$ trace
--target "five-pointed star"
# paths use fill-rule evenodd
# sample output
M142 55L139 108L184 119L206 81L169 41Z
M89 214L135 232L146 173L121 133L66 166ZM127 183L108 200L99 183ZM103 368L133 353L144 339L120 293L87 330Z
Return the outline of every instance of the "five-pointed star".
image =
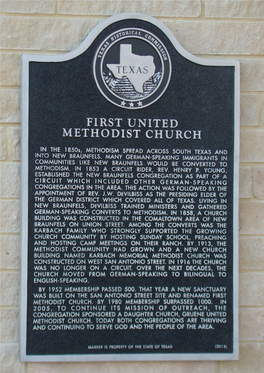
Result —
M132 102L130 102L129 105L130 107L134 107L134 103Z
M124 102L123 100L121 103L121 106L125 106L126 104L125 100Z

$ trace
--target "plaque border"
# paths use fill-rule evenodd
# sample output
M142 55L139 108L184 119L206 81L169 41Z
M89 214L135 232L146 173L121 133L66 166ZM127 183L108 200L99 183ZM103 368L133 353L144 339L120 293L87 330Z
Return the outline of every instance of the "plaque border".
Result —
M139 13L122 13L109 17L98 24L78 47L67 53L55 55L38 55L30 54L22 55L21 94L21 172L20 217L20 289L19 294L20 316L20 361L35 362L66 362L111 361L193 361L206 360L210 361L237 360L239 356L238 297L238 277L239 271L238 262L239 258L238 251L238 240L239 172L239 127L240 89L240 64L238 60L224 59L201 58L191 54L182 47L172 32L161 22L151 16ZM137 353L125 354L116 353L108 354L42 355L27 355L26 351L27 323L27 289L28 281L27 277L28 261L28 141L29 129L28 125L29 103L29 62L61 62L68 61L80 55L85 52L99 34L100 32L113 23L130 19L136 19L148 22L156 26L164 32L178 52L184 57L190 61L200 65L209 66L234 66L234 161L233 168L234 172L233 199L233 233L233 353L151 353L141 354Z

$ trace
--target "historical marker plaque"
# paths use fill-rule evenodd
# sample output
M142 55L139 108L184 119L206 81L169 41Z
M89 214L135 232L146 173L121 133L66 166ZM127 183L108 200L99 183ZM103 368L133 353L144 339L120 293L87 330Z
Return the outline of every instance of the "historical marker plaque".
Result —
M238 213L238 63L234 61L206 60L192 56L181 47L166 27L150 17L136 14L115 16L102 22L79 48L65 55L23 57L22 123L23 149L22 182L21 358L27 361L144 360L213 360L234 359L238 357L237 295L238 247L237 217Z

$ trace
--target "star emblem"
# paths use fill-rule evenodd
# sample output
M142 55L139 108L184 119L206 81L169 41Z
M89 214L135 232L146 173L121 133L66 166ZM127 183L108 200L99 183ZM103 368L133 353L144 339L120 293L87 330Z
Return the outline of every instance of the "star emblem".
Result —
M134 107L134 103L132 102L130 102L129 105L131 108Z
M140 107L142 106L142 102L140 101L137 103L139 108Z
M126 104L125 100L124 102L123 100L121 103L121 106L125 106Z

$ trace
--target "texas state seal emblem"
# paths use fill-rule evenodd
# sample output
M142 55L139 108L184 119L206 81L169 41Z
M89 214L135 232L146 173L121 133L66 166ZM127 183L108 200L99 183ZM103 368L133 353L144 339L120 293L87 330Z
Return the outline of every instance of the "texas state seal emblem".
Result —
M94 75L97 86L106 99L116 105L128 109L139 109L150 105L159 99L165 91L169 83L171 74L171 63L169 54L166 48L160 39L153 34L143 29L135 28L126 28L117 31L106 37L97 50L94 59Z

